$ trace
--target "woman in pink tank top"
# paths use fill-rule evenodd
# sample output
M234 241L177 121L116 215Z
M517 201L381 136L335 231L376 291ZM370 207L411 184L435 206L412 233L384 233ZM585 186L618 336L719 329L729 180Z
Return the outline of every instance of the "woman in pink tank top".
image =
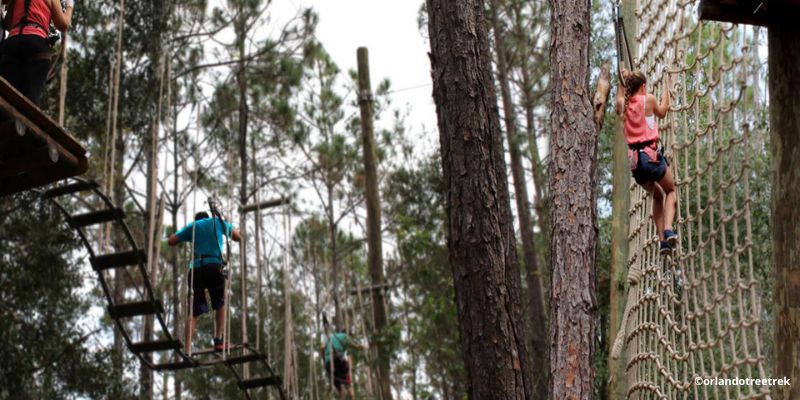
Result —
M669 110L670 102L669 89L670 85L669 74L665 72L664 92L660 103L657 102L655 96L647 92L646 76L639 71L630 72L623 69L622 74L623 83L618 89L616 104L616 113L623 118L623 129L626 141L629 147L628 154L629 163L634 179L649 192L653 195L653 215L660 241L660 253L666 255L671 254L677 245L678 235L672 230L677 202L676 186L666 160L659 148L659 132L656 117L664 118Z
M38 105L50 67L51 51L48 39L51 21L59 31L65 32L70 25L75 0L2 0L2 5L6 7L3 21L3 29L8 31L8 37L3 43L0 52L0 75L8 81L19 91L34 103Z

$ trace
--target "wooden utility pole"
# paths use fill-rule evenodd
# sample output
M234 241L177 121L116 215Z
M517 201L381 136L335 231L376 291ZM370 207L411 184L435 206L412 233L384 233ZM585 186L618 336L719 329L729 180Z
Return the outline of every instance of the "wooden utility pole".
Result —
M441 148L446 207L449 260L453 274L459 322L462 355L464 359L467 379L467 392L470 399L532 399L529 365L521 303L520 279L509 199L508 182L492 68L484 0L427 0L434 101L436 105Z
M551 27L552 31L551 66L551 134L550 147L551 253L552 270L551 309L550 394L553 399L593 399L594 372L597 315L595 298L597 223L596 189L597 157L597 132L594 121L589 84L590 3L564 0L551 0Z
M775 269L774 307L775 361L772 377L779 378L785 377L790 378L791 386L774 386L773 396L777 399L800 399L800 296L800 230L797 225L800 220L800 174L800 164L796 161L800 153L800 65L800 27L795 19L787 17L793 13L783 11L777 3L770 2L770 24L768 29L770 134L772 159L772 234Z
M625 285L627 273L630 194L629 186L631 174L627 159L627 143L624 136L621 118L618 116L615 120L613 143L612 164L612 217L611 250L609 296L609 324L607 346L609 355L621 325L625 304ZM615 360L609 356L608 360L609 382L607 389L608 399L617 399L625 397L627 390L624 369L625 356ZM635 7L635 0L623 0L621 9L624 25L624 32L630 32L625 39L621 37L617 40L627 40L628 45L618 46L624 52L630 49L630 60L634 59L637 55ZM617 63L624 63L629 58L624 54L617 54Z
M384 274L382 252L382 229L380 201L378 186L376 147L373 122L373 105L369 67L368 48L361 47L357 51L359 97L365 178L365 191L367 214L368 259L371 280L373 285L377 287L384 284ZM390 369L390 360L388 352L383 343L382 337L386 334L387 318L385 307L384 290L371 290L371 297L375 331L370 342L377 344L377 353L379 365L378 370L382 400L391 400Z
M504 41L505 35L498 16L498 0L491 0L489 4L491 11L491 19L497 64L497 75L501 95L508 147L510 155L510 163L513 181L520 234L523 250L524 269L528 287L528 308L530 316L531 348L531 371L532 393L535 399L547 399L548 365L548 356L547 323L535 239L528 200L527 185L520 148L515 109L511 94L508 73L508 66Z
M242 2L238 6L239 16L233 27L236 35L236 44L240 61L237 66L236 80L239 91L238 125L238 145L240 168L240 176L241 182L239 196L239 207L244 207L248 201L248 170L247 137L249 114L249 108L247 102L247 64L245 60L247 36L247 19ZM248 344L247 318L248 314L247 287L247 277L248 273L247 262L247 246L246 217L244 213L240 213L239 228L242 238L239 244L241 301L241 343ZM245 379L249 378L249 364L244 364L242 374ZM226 341L231 339L225 337Z

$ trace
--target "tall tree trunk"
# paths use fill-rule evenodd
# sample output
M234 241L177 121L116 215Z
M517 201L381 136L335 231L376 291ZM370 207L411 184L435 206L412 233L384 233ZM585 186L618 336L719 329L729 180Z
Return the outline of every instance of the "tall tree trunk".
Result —
M115 58L111 114L111 146L107 190L113 193L113 201L116 206L122 207L124 200L124 187L121 179L124 173L124 156L125 144L122 135L117 133L118 127L119 94L121 75L121 69L123 61L122 40L124 29L124 0L119 0L119 13L117 21L117 44ZM118 376L122 375L123 340L120 330L114 326L114 345L115 353L114 367ZM118 270L114 274L114 301L121 301L125 282L122 271ZM113 238L115 249L122 249L124 239L120 232L116 232ZM121 396L121 388L118 383L115 387L115 397ZM109 238L111 231L107 227L105 237Z
M630 194L630 184L631 174L628 164L627 153L628 147L624 135L621 118L617 117L615 121L613 143L612 176L612 218L609 305L608 354L611 354L613 344L621 326L625 305L624 287L627 274ZM607 388L608 399L615 399L625 397L627 384L625 378L624 361L625 357L615 360L610 356L608 360L609 380ZM623 0L622 11L626 32L637 32L635 13L635 0ZM635 34L626 38L630 44L631 58L636 57L638 47ZM623 55L618 55L618 63L622 62Z
M122 179L124 172L124 157L121 156L116 158L111 168L111 175L117 179L112 179L114 184L111 189L113 194L113 202L116 207L123 208L124 204L124 183ZM122 377L123 372L124 342L120 331L116 325L114 325L114 344L115 356L114 363L115 373ZM113 296L115 304L122 301L126 283L127 282L121 268L114 272L114 287ZM114 247L118 252L129 247L122 232L118 229L116 229L112 238ZM114 147L114 152L121 155L125 153L125 138L123 134L116 135ZM116 382L114 390L115 394L114 398L120 398L122 394L121 382Z
M247 150L247 137L249 110L247 103L247 66L245 61L246 43L246 18L240 5L241 18L238 22L236 30L238 48L240 60L236 77L239 90L239 130L238 145L241 183L239 197L239 206L244 207L248 202L248 173ZM240 243L240 265L242 302L241 325L242 343L248 343L247 324L248 307L246 295L247 291L247 255L246 216L244 212L240 212L239 229L243 237ZM248 365L244 365L244 376L249 377Z
M553 33L551 55L552 76L551 95L552 129L550 145L551 248L552 266L551 311L551 365L550 392L553 399L592 399L593 394L596 317L595 286L595 259L597 236L596 209L597 132L595 127L588 80L589 72L588 60L590 32L590 2L575 2L563 0L551 0L551 25Z
M155 94L156 109L151 120L149 140L146 153L147 162L146 175L147 184L146 193L147 198L146 205L147 219L145 244L148 263L147 267L149 276L153 285L157 280L158 273L157 261L155 256L158 239L157 227L161 225L155 218L159 217L157 206L158 158L161 114L164 84L164 77L165 61L160 50L160 39L156 44L153 56L156 63L155 72L159 82L159 87ZM140 372L141 398L146 399L153 399L153 371L142 363ZM153 315L144 316L143 341L151 341L153 333ZM143 354L146 360L152 362L152 353Z
M332 278L334 309L334 321L335 329L344 328L344 318L341 311L339 293L339 283L340 279L339 274L337 239L336 231L337 227L334 212L333 184L326 182L327 195L328 203L326 209L326 214L328 221L328 228L329 232L331 257L330 261Z
M520 295L520 284L504 157L486 24L483 0L427 0L434 100L436 104L442 154L443 175L446 189L446 209L448 217L448 239L449 259L453 273L463 353L468 379L468 393L471 399L531 399L531 386Z
M173 174L173 193L170 210L171 223L173 230L172 234L177 231L178 227L179 195L179 179L180 171L178 157L179 148L180 148L177 129L177 105L175 105L173 112L173 165L174 169ZM178 257L178 250L174 248L170 250L170 261L172 277L171 302L173 306L173 335L179 338L183 338L181 330L181 314L180 289L179 284L180 280L180 271ZM182 385L180 371L174 372L174 399L181 400Z
M517 62L520 69L521 81L519 85L521 100L525 115L525 132L528 142L528 148L531 164L534 192L534 207L540 232L549 232L549 210L546 200L546 185L542 162L539 153L539 146L537 138L534 110L537 105L537 98L534 94L534 77L532 77L532 66L530 60L535 54L532 49L518 58ZM524 37L528 34L523 28L526 19L522 11L523 1L511 1L510 8L513 14L513 34L518 37ZM546 294L549 272L545 269L540 271L540 282L542 282L544 308L546 309L548 301ZM538 260L547 265L549 261L547 240L544 240L545 246L537 250Z
M505 35L498 17L498 0L490 0L492 26L494 37L498 79L503 107L505 127L510 157L510 162L515 192L516 204L520 230L529 296L529 307L532 339L531 356L532 365L531 369L532 393L533 397L539 399L547 399L548 351L546 321L538 262L528 199L527 188L520 149L516 120L509 82L504 39Z
M376 145L374 136L372 99L372 95L367 48L362 47L357 50L358 68L359 96L365 175L365 191L367 215L368 258L371 281L374 288L371 292L371 296L376 338L371 342L377 344L378 371L380 387L383 400L391 400L390 366L388 350L383 339L386 334L387 318L382 287L384 283L384 275L382 251L382 237L380 199L378 188Z
M800 230L796 224L800 219L800 189L800 164L796 161L800 153L800 93L797 89L800 85L800 26L795 22L783 17L776 17L771 22L768 31L769 55L770 128L772 159L772 224L773 254L775 261L774 319L775 351L775 364L773 376L777 378L787 377L791 381L791 386L774 386L775 399L800 399L800 296ZM777 6L770 14L782 15Z

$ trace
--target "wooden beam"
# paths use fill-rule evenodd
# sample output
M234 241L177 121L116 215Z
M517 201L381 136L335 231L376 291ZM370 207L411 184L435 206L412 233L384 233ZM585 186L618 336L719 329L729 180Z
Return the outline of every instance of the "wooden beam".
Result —
M55 166L58 162L60 158L57 149L51 146L43 146L38 148L34 151L28 154L21 155L15 158L3 161L0 165L0 178L12 178L23 173L49 167Z
M289 198L281 197L282 198L273 199L265 201L258 203L250 204L240 208L240 211L244 213L248 213L260 210L265 210L271 208L277 207L286 204L290 204L291 200Z
M793 18L800 16L800 1L794 0L772 0L768 1L764 0L701 0L698 10L700 20L705 20L736 23L763 26L769 26L770 12L776 13L780 12L784 16L789 16Z
M22 120L29 128L33 125L39 127L41 131L47 132L48 136L75 155L82 156L86 154L85 148L62 127L46 115L35 105L28 99L19 92L4 79L0 76L0 96L8 105L12 107L13 112L9 112L10 115L20 114L26 117Z

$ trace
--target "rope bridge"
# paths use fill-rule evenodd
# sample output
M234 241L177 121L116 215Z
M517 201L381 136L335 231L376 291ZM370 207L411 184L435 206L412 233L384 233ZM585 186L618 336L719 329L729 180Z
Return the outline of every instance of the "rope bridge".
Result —
M759 111L749 84L757 81L757 51L751 26L698 21L696 1L690 0L639 1L636 11L637 28L635 35L639 57L633 60L635 68L646 74L650 89L664 90L664 73L671 73L673 102L667 117L659 123L662 139L677 184L678 200L675 226L681 238L673 257L659 256L659 239L651 217L652 197L638 185L632 183L629 233L628 296L621 329L612 349L612 357L617 358L626 350L627 397L631 399L742 399L769 398L769 387L756 385L704 386L694 384L697 378L766 378L764 354L760 337L760 294L754 272L751 229L750 160L752 150L751 135Z

